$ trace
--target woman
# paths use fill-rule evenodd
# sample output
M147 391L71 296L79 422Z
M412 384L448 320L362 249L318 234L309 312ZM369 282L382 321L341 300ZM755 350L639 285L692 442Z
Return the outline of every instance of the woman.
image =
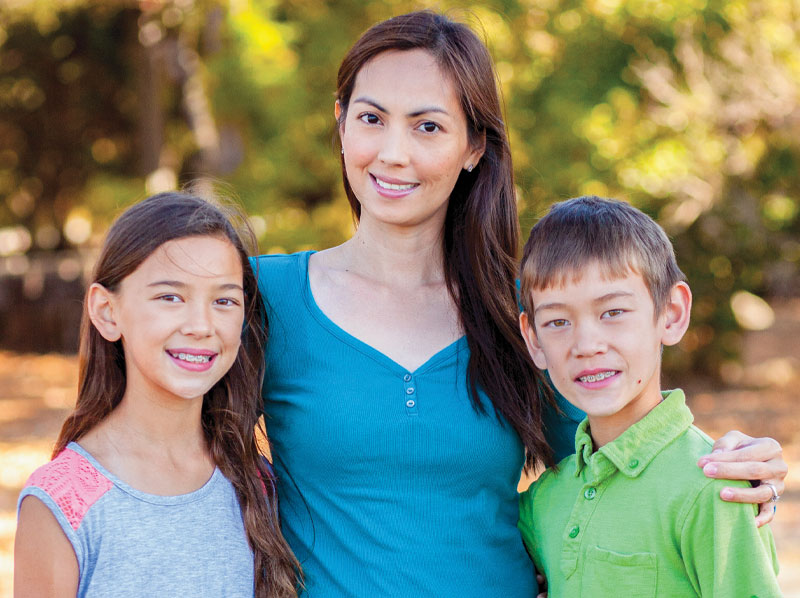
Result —
M552 461L547 441L561 447L574 431L574 421L552 417L539 390L544 380L530 365L516 327L515 273L518 232L510 156L492 64L486 48L468 28L429 11L392 18L369 29L347 54L340 68L335 109L341 143L344 185L359 227L349 241L321 252L259 258L254 265L269 306L270 336L264 392L266 414L279 477L284 534L304 567L308 596L533 596L536 589L533 569L517 534L517 483L522 465ZM779 478L785 466L773 441L763 440L752 447L755 461L774 458L771 464L740 463L737 477L753 478L761 465L769 478ZM766 501L763 490L753 489L749 500ZM554 422L545 439L543 419Z

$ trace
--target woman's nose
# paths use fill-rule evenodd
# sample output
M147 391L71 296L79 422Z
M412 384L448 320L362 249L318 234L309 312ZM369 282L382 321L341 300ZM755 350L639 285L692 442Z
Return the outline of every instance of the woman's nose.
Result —
M387 126L383 135L378 157L380 161L388 165L401 166L407 165L410 157L409 152L409 142L408 133L404 127L396 126Z

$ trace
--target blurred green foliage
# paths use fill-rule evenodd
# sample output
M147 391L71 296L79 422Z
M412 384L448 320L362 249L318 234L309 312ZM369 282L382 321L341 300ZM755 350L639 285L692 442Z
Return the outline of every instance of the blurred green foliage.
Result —
M334 141L333 96L338 61L361 32L380 19L428 5L406 0L188 0L140 1L70 0L56 10L45 0L8 0L0 13L0 255L93 243L119 209L148 193L199 179L237 197L248 209L265 251L325 247L348 236L353 225L341 188L339 163ZM680 262L695 292L694 324L679 350L666 353L670 369L713 372L739 352L739 328L729 298L738 289L763 295L797 293L800 252L800 0L497 0L489 2L440 2L433 7L469 24L486 40L494 56L505 98L519 191L521 223L525 232L553 201L585 193L624 198L656 217L673 237Z

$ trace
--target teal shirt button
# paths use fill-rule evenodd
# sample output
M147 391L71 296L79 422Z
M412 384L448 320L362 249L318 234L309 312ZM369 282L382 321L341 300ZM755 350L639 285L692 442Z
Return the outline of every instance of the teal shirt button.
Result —
M629 463L629 467L630 469L634 469L639 466L639 461L636 459L631 459L631 461Z
M592 500L596 495L596 489L592 487L585 490L584 495L585 499L590 500Z
M580 530L579 526L575 525L577 526L573 526L569 533L569 538L574 538L578 535Z

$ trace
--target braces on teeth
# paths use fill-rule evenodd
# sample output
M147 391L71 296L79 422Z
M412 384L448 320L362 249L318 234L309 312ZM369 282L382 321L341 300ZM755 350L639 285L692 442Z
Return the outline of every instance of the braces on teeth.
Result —
M174 354L172 355L181 360L197 363L205 363L210 361L211 357L210 355L202 356L204 355L195 355L183 353Z
M616 373L609 371L607 372L603 372L596 374L584 376L579 379L582 381L590 383L603 380L614 375Z

